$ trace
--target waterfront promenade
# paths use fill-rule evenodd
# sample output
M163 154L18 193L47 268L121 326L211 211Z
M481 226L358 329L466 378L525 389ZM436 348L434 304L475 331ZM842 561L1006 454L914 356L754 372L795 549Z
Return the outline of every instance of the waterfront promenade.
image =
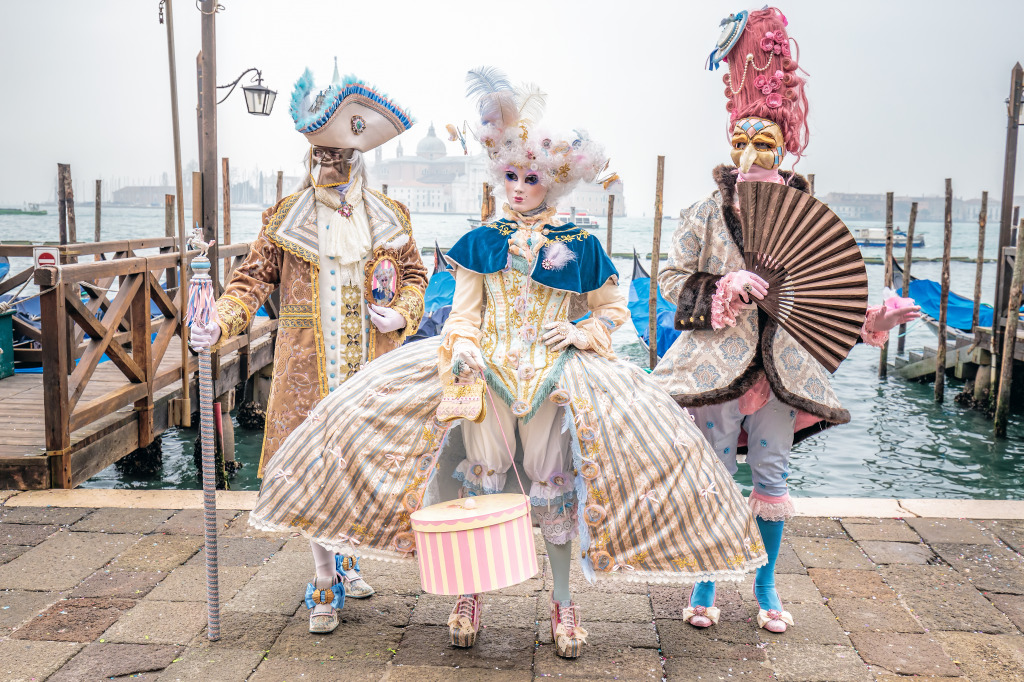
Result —
M577 572L573 582L591 643L578 661L563 661L552 653L548 613L549 570L522 584L485 597L484 626L475 649L459 651L447 645L447 619L453 598L422 594L415 565L366 561L362 570L378 594L367 600L346 602L339 630L323 637L307 633L307 612L298 599L314 572L307 541L299 537L257 532L245 523L256 493L219 492L222 640L207 641L201 503L200 491L136 491L79 489L0 493L0 679L60 682L98 679L298 681L343 680L347 682L472 680L514 682L536 679L872 681L895 682L908 676L962 682L1024 680L1024 502L797 498L799 516L789 524L778 564L780 593L798 624L781 637L756 628L751 582L719 587L720 624L700 632L681 620L689 588L640 583L588 586Z

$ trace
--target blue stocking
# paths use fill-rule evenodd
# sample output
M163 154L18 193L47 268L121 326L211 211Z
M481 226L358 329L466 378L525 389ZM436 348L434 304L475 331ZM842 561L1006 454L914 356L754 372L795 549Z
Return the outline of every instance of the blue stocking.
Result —
M702 606L709 607L714 605L715 595L715 581L703 581L695 584L690 600L691 606Z
M761 609L768 610L774 609L782 611L782 606L776 590L775 579L775 565L780 549L784 526L784 521L769 521L756 516L755 517L768 558L768 563L756 570L754 586L755 597Z

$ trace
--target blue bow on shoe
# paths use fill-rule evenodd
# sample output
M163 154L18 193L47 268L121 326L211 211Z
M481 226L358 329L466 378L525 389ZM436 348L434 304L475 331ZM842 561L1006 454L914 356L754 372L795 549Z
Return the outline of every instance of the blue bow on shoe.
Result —
M346 570L353 570L358 573L360 569L359 557L336 554L335 557L336 569L338 573L344 574Z
M343 608L345 596L344 585L340 582L329 588L321 589L316 589L313 583L308 583L304 598L307 608L311 609L318 605L329 604L332 608L337 609Z

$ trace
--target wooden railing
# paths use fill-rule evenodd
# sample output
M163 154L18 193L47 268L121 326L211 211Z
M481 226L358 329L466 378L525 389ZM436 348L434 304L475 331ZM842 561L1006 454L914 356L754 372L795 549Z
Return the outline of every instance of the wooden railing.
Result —
M36 269L34 280L41 290L41 348L38 352L43 366L46 453L50 456L52 485L63 487L72 486L71 457L72 433L131 405L138 416L137 448L149 445L154 439L154 393L183 379L181 358L161 369L161 363L174 336L181 338L182 313L179 303L179 256L174 238L149 239L60 246L63 266ZM223 276L226 281L248 252L248 243L220 246L219 256L232 262ZM104 372L104 382L82 399L105 355L118 372L110 382L112 372ZM97 255L99 260L75 263L78 256ZM232 343L232 349L244 354L246 341ZM188 378L197 365L194 357L188 356ZM159 250L155 255L136 255L142 249ZM199 251L186 254L189 262ZM161 423L166 423L167 415L161 415Z

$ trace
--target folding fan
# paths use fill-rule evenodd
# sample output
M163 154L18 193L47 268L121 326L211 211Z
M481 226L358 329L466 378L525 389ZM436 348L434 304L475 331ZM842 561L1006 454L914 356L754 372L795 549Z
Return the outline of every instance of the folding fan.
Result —
M744 255L748 270L769 282L768 292L763 300L751 299L794 338L830 372L834 372L858 340L866 315L868 287L864 261L853 235L837 215L823 203L806 193L785 185L761 182L738 183Z

